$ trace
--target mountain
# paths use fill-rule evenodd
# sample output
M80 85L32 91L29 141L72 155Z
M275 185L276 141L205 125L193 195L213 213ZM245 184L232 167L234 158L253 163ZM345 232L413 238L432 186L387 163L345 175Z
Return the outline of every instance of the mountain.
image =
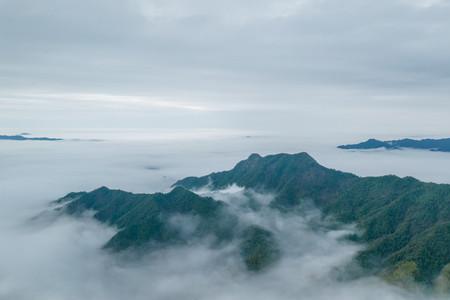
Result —
M362 235L351 237L368 245L358 256L358 261L367 269L378 273L391 280L400 281L414 280L420 282L431 284L443 270L448 270L450 261L450 185L421 182L411 177L401 178L392 175L379 177L359 177L352 174L326 168L322 166L306 153L297 154L280 154L263 157L253 153L247 160L239 162L232 170L210 174L202 177L189 177L178 181L173 185L193 190L206 186L212 189L221 189L233 184L263 192L275 193L276 197L271 205L285 211L290 211L302 204L306 200L312 200L323 213L345 223L356 223Z
M135 194L103 187L91 192L71 193L57 201L60 213L76 216L92 211L97 220L117 228L118 232L106 243L105 249L115 252L131 249L145 252L177 245L186 245L207 241L211 247L234 245L247 269L253 271L263 270L277 261L283 254L277 242L276 233L257 225L242 221L229 204L207 197L202 197L193 192L205 186L212 190L219 190L234 184L259 192L276 195L268 206L283 213L295 213L301 209L303 203L313 202L323 213L324 217L334 219L339 222L356 224L359 232L347 238L363 243L366 247L357 255L357 261L368 271L382 276L389 281L401 283L415 281L427 284L433 284L439 281L440 286L450 286L450 189L450 185L422 182L410 177L401 178L392 175L377 177L362 177L324 167L306 153L269 155L264 157L254 154L240 162L232 170L214 173L201 177L189 177L176 182L172 191L166 194Z
M280 253L273 233L266 229L255 225L241 224L238 218L227 209L227 204L209 197L202 197L181 187L177 187L167 194L158 193L154 194L135 194L119 190L113 190L102 187L91 192L71 193L55 202L60 206L59 211L68 215L79 216L90 211L94 211L94 218L103 223L117 227L118 231L106 244L104 248L114 252L118 252L129 249L137 251L150 251L176 245L187 245L207 240L211 247L222 246L236 241L238 245L238 251L248 270L253 271L259 271L269 266L278 260Z
M450 138L443 139L421 139L423 140L406 139L387 141L382 141L374 139L370 139L362 143L345 145L338 146L338 148L343 149L371 149L384 148L389 150L406 148L415 149L436 151L445 152L450 152Z
M18 135L0 135L0 140L5 140L24 141L28 140L35 141L60 141L64 139L58 138L40 137L27 137L24 135L30 135L25 133L26 134Z
M302 198L314 198L317 202L325 201L334 194L336 190L342 189L351 182L357 178L355 175L325 168L317 163L313 158L306 153L293 154L295 155L285 154L270 155L263 158L257 154L253 154L246 160L240 162L230 171L220 172L201 177L189 177L176 182L173 186L180 186L190 189L197 189L207 185L213 189L222 189L234 183L243 187L265 192L275 192L277 196L274 204L286 206L299 204Z

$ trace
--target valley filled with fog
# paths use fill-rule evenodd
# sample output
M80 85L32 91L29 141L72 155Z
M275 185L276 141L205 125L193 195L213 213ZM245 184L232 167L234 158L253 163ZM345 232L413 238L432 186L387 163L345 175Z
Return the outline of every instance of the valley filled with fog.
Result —
M299 215L283 215L266 205L274 195L261 195L233 186L225 190L212 192L205 189L196 192L228 203L242 221L257 224L277 232L283 256L280 262L260 275L243 270L232 245L218 249L201 242L154 252L139 259L110 254L100 248L115 232L114 228L107 227L86 216L79 218L50 216L50 202L74 191L89 191L102 186L139 193L167 192L175 181L186 176L199 175L229 169L253 152L262 154L306 151L324 166L351 172L365 177L392 173L402 176L411 175L426 181L450 182L446 172L450 167L449 154L423 151L375 151L347 152L335 148L334 140L323 140L304 137L289 137L212 131L170 134L165 132L159 134L127 131L118 133L71 134L62 132L56 133L67 140L55 142L4 141L0 143L0 280L0 299L251 299L420 299L433 297L420 290L405 290L391 286L374 277L351 279L345 275L349 269L356 269L351 260L361 247L341 238L355 230L350 226L332 226L320 218L320 211L310 206ZM263 207L256 213L245 208L249 199L256 201ZM188 229L192 220L181 220L180 225Z

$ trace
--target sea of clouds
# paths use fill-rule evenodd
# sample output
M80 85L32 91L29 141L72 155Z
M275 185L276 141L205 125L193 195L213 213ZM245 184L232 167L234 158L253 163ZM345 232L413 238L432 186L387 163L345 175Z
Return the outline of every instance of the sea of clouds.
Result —
M227 202L243 222L260 225L275 232L283 254L281 261L265 272L256 275L246 272L238 258L233 244L220 249L211 249L207 244L200 243L154 252L138 260L129 260L105 253L100 247L115 233L115 229L102 225L88 217L76 219L68 217L32 219L48 209L50 202L72 191L91 190L103 185L135 192L168 191L173 182L187 175L200 175L229 168L253 152L267 153L308 151L324 165L363 175L377 175L389 173L415 176L425 180L448 182L445 172L449 167L448 154L412 151L396 152L373 151L369 152L349 152L335 150L333 146L264 136L216 135L206 134L198 139L178 137L167 139L156 138L134 139L105 139L101 141L23 142L1 141L0 150L0 299L35 299L39 300L68 299L269 299L396 299L432 299L420 291L407 291L389 285L374 277L350 280L342 277L342 270L346 268L362 245L356 245L341 239L354 228L342 226L330 229L320 221L320 212L310 207L301 215L282 215L266 206L273 195L259 195L235 186L219 191L202 190L197 192ZM251 197L263 207L257 212L247 209L246 204Z

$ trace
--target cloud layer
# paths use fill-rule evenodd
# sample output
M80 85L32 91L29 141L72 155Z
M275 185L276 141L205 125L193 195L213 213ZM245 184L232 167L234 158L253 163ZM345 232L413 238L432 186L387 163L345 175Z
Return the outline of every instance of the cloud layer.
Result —
M0 153L0 186L2 193L0 210L0 298L29 299L150 299L244 299L248 298L273 299L395 299L424 299L425 294L408 292L389 286L374 277L350 281L342 280L340 271L353 257L359 246L343 242L339 237L353 229L345 227L329 231L317 220L320 212L312 210L300 217L284 216L265 207L257 213L245 208L249 197L264 206L271 200L272 195L259 195L234 187L220 192L200 191L229 203L243 222L260 225L275 231L283 250L283 259L268 272L260 275L250 275L244 269L236 253L235 245L218 250L201 243L154 253L136 262L108 255L99 248L113 235L115 230L94 222L90 219L50 218L30 219L48 208L49 202L71 191L90 190L102 185L137 192L163 191L177 179L189 175L198 175L229 168L238 160L257 148L259 152L274 152L292 147L289 142L264 138L242 142L241 138L217 136L190 142L182 139L162 140L157 139L145 142L129 141L81 142L64 141L60 143L26 142L2 142ZM387 172L387 166L379 162L384 160L396 163L395 153L361 153L358 164L359 172ZM395 164L398 172L408 173L413 164L431 154L413 152ZM319 146L316 151L310 149L312 154L327 160L326 165L336 165L344 159L340 151L323 153ZM430 174L440 165L446 165L436 156L422 167L417 167L423 176ZM189 219L173 220L189 229ZM447 178L443 171L441 180Z
M281 132L288 130L300 121L298 128L316 120L326 127L342 124L337 130L342 131L346 128L376 128L381 132L393 128L408 128L419 122L414 134L444 134L443 129L449 125L441 112L448 111L449 75L449 2L445 0L343 1L322 0L254 1L177 1L140 0L79 2L71 0L55 1L1 0L0 5L0 28L1 126L8 128L34 128L81 127L155 127L203 127L267 129L267 124Z

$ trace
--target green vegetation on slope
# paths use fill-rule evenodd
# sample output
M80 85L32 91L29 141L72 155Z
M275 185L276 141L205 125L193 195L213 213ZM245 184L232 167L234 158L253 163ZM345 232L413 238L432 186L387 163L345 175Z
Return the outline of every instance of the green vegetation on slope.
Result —
M287 211L298 205L305 199L312 200L325 214L345 223L355 222L363 233L359 240L368 243L368 247L359 254L358 259L364 267L372 270L396 272L399 266L410 266L414 264L417 268L413 276L418 282L432 283L442 270L450 261L450 185L443 185L421 182L411 177L401 178L394 176L370 177L363 178L350 174L326 168L320 165L306 153L272 155L264 157L254 154L247 159L239 163L230 171L215 173L199 178L191 177L178 181L175 185L194 190L208 184L213 189L220 189L234 183L247 188L275 193L277 196L272 205Z
M241 255L243 258L248 269L252 271L259 271L265 268L278 259L280 255L280 251L276 245L277 245L271 232L257 226L249 226L243 233L243 238L241 244Z
M239 240L239 252L248 269L254 271L258 271L268 267L279 258L278 247L274 238L272 232L257 226L240 224L238 218L226 209L227 205L223 202L215 200L209 197L202 197L181 187L174 188L169 194L135 194L117 190L113 190L103 187L88 193L71 193L55 202L63 205L61 211L70 215L78 216L92 210L96 219L109 225L116 226L119 231L106 243L105 248L116 252L131 249L143 251L149 251L175 245L184 245L194 243L203 239L212 240L211 245L213 247Z

